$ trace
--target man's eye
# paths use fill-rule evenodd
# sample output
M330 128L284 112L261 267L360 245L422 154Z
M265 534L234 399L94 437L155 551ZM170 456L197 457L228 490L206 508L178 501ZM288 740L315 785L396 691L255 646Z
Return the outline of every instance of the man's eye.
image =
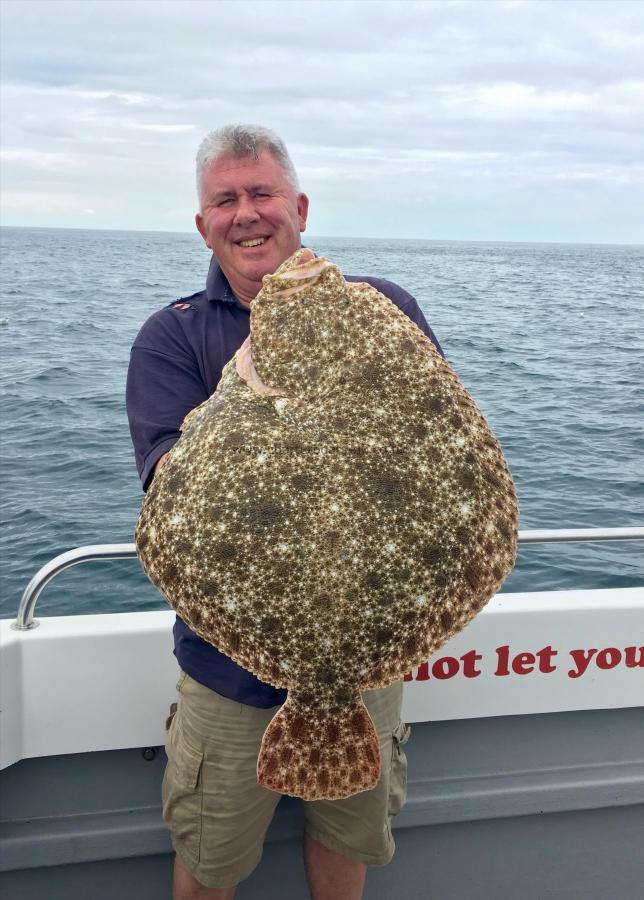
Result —
M222 200L216 205L219 207L230 205L233 201L232 202L232 198L227 198Z
M255 192L255 194L254 196L258 198L266 198L270 196L266 193L262 192Z

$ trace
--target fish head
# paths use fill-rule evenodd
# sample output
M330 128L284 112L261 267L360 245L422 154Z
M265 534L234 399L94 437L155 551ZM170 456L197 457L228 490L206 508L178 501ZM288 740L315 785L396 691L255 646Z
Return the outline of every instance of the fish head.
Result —
M281 265L274 274L264 276L262 289L253 302L251 309L251 341L253 362L261 381L294 396L313 398L337 381L346 365L351 342L348 320L349 295L348 286L338 267L323 257L316 257L309 248L301 248Z

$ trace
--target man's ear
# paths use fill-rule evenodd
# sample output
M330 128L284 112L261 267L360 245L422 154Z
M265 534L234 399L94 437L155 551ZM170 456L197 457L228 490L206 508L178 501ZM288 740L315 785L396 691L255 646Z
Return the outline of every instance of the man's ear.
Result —
M203 220L203 218L199 212L195 216L195 222L197 229L202 237L206 245L210 249L212 249L207 237L207 232Z
M309 199L307 195L303 193L298 194L297 203L298 215L300 232L304 232L306 228L306 224L308 213L309 203Z

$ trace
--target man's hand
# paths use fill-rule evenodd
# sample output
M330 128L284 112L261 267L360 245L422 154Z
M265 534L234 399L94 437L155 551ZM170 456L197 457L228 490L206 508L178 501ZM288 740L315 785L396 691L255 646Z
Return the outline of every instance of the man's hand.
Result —
M155 465L154 470L154 476L157 473L166 460L167 456L169 455L169 451L168 451L161 456Z

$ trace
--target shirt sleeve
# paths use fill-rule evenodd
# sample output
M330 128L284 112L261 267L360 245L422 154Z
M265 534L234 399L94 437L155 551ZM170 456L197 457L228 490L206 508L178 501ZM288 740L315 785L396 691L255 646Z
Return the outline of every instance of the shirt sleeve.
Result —
M414 297L396 284L390 282L386 282L391 288L395 289L390 299L398 305L399 309L407 315L423 332L432 342L440 354L444 357L443 351L432 329L429 325L420 307Z
M185 415L208 398L208 390L202 379L197 361L189 345L182 339L183 333L170 311L160 310L147 321L137 336L131 351L126 390L126 406L137 467L144 491L148 488L156 464L160 457L172 448L181 435L179 429Z
M401 311L405 313L423 332L432 342L440 354L444 359L445 355L434 332L427 322L425 317L416 300L409 294L410 301L404 306L400 306Z

